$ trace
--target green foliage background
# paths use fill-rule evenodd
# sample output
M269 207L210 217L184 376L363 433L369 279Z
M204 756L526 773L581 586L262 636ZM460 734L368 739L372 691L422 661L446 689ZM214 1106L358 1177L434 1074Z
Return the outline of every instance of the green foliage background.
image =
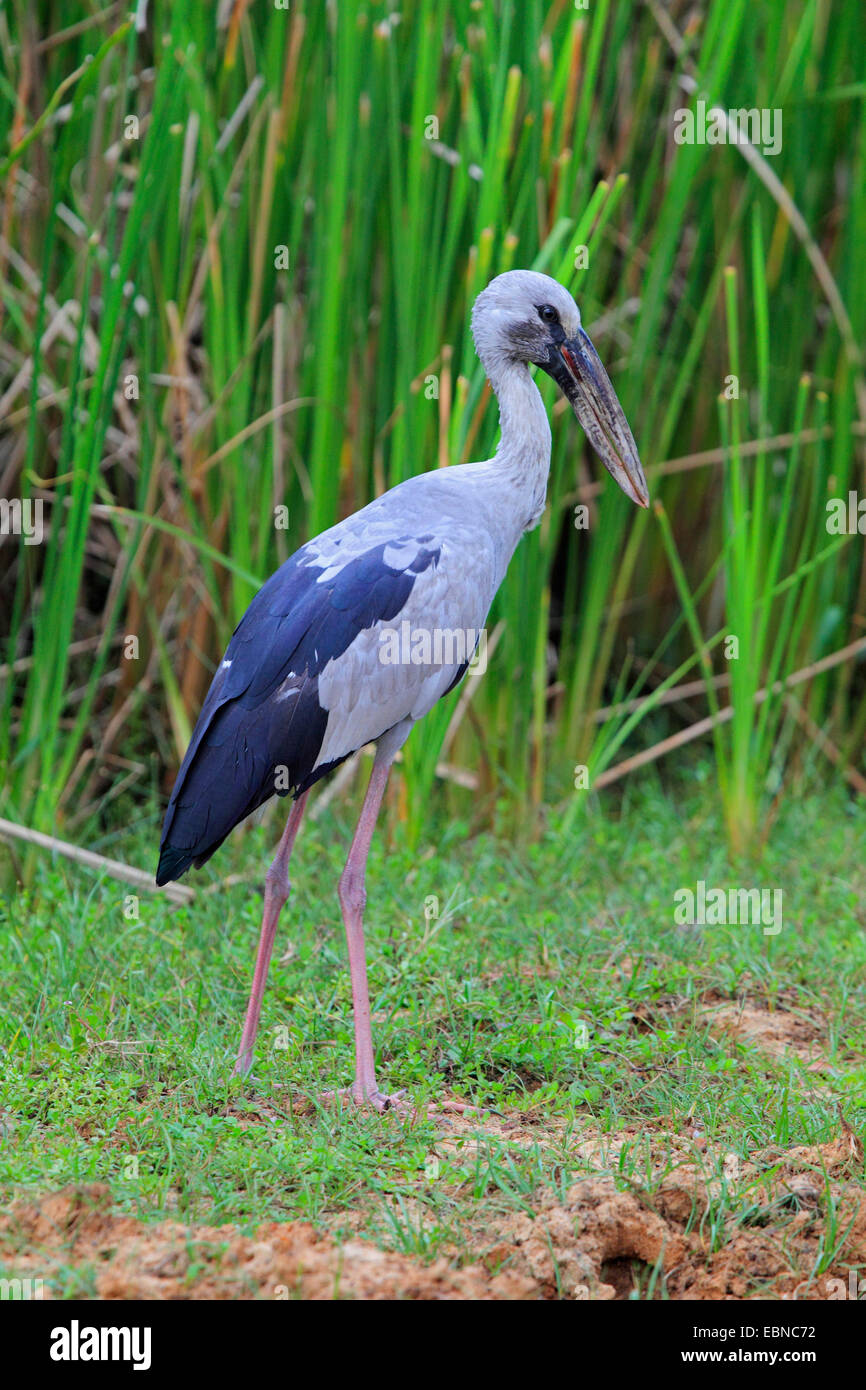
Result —
M555 405L550 506L540 529L523 542L493 611L491 667L449 735L459 691L428 718L407 746L400 808L414 837L442 761L471 775L478 820L556 801L581 814L573 766L586 763L598 788L625 757L656 758L661 739L711 738L731 845L748 846L810 768L862 770L866 573L861 535L828 535L825 500L863 486L866 194L862 8L858 0L657 3L478 0L264 4L151 3L142 33L122 8L20 2L0 7L0 495L43 501L46 544L0 543L0 616L7 652L0 685L0 816L70 838L82 835L116 797L143 805L179 759L219 652L259 582L302 540L414 471L493 452L497 416L467 334L471 299L493 274L520 264L544 269L572 287L632 423L658 508L641 516L604 480L569 414ZM674 112L702 97L723 107L780 110L783 148L766 160L735 145L676 144ZM447 796L467 807L467 788L446 778ZM575 529L575 505L589 505L589 530ZM288 530L273 525L279 505L288 506ZM719 399L734 373L739 399Z

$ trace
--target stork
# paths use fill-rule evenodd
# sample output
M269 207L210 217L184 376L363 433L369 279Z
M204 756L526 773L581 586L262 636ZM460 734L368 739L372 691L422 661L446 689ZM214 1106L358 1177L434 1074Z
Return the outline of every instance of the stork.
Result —
M570 293L559 282L539 272L515 270L499 275L477 296L472 313L473 341L499 405L501 438L493 458L412 476L302 546L265 582L235 629L207 694L173 789L165 816L156 881L161 886L209 859L235 826L276 793L294 797L275 858L266 874L262 921L251 991L234 1072L245 1076L252 1064L265 984L280 912L289 895L288 865L311 787L360 748L377 744L371 776L338 891L347 940L354 1014L355 1072L351 1100L381 1111L406 1102L379 1089L375 1071L363 927L366 861L390 769L415 724L462 679L495 595L522 535L538 524L545 506L552 435L544 405L529 369L534 364L554 378L607 470L633 502L648 506L648 489L628 422ZM440 633L466 633L468 650L455 652L454 642L409 644L414 659L394 661L394 631L432 637Z

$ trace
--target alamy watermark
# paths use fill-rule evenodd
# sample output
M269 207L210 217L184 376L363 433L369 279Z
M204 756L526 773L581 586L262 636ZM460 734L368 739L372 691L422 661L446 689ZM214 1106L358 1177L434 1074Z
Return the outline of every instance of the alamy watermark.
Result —
M0 1302L40 1300L44 1299L44 1281L40 1278L32 1279L28 1277L23 1279L19 1278L0 1278Z
M738 888L726 889L707 887L704 880L698 880L695 889L681 888L674 892L674 920L677 925L699 926L730 925L762 926L764 936L776 936L782 929L783 889Z
M744 108L725 110L699 98L694 108L679 108L674 111L674 139L677 144L699 145L750 144L760 149L765 157L778 155L782 146L782 110L778 108Z
M23 536L25 545L38 545L42 543L44 534L43 519L43 499L0 498L0 536L12 535Z
M845 534L853 535L857 534L866 535L866 498L860 498L856 491L850 490L846 498L829 498L826 503L826 529L828 533L836 535Z
M848 1270L847 1282L838 1277L828 1277L823 1280L823 1286L825 1297L830 1301L846 1300L859 1301L866 1299L866 1278L859 1277L857 1270L852 1268Z
M402 621L399 628L381 628L380 633L379 661L384 665L404 665L460 667L467 666L471 675L482 675L487 667L487 629L461 629L414 627L407 619Z
M72 1319L69 1326L60 1325L52 1329L49 1356L52 1361L62 1362L93 1361L130 1362L134 1371L150 1369L151 1363L152 1328L145 1326L116 1326L110 1327L82 1326L78 1319Z

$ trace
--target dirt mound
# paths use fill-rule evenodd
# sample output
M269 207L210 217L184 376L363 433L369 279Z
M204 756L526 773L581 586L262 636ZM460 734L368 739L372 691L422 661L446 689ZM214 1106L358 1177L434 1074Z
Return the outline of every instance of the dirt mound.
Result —
M403 1299L486 1300L531 1298L537 1291L533 1280L507 1270L493 1277L483 1265L453 1268L444 1258L425 1266L402 1255L383 1251L362 1238L340 1243L304 1223L265 1223L250 1237L239 1234L235 1226L189 1228L179 1223L150 1224L111 1213L109 1188L95 1185L62 1190L40 1202L17 1204L0 1222L0 1248L26 1242L27 1254L14 1256L15 1274L50 1278L50 1265L90 1266L94 1296L104 1299L211 1299L270 1298L397 1300Z
M790 1012L780 1009L771 1011L749 1004L728 1002L705 1008L701 1013L715 1034L757 1046L769 1055L777 1057L792 1056L805 1064L823 1068L823 1050L825 1030L820 1023L801 1012Z
M570 1188L563 1203L546 1194L535 1217L522 1213L504 1220L485 1260L495 1269L507 1258L511 1269L533 1277L543 1298L618 1299L637 1293L642 1297L717 1300L757 1297L816 1299L847 1296L849 1268L866 1264L866 1197L851 1177L863 1174L863 1144L846 1124L838 1137L826 1145L763 1153L747 1164L732 1155L698 1154L679 1137L668 1136L667 1156L676 1158L674 1169L656 1182L651 1174L646 1190L624 1190L611 1176L591 1176ZM827 1229L827 1208L833 1202L838 1231L846 1233L832 1265L817 1275ZM740 1196L732 1201L729 1189L735 1185Z
M631 1193L618 1191L610 1178L590 1178L570 1189L565 1205L547 1205L535 1218L521 1213L507 1219L500 1228L501 1243L488 1254L488 1260L496 1264L511 1256L513 1268L527 1271L539 1285L542 1296L603 1299L615 1298L625 1288L626 1272L633 1262L648 1268L682 1259L685 1249L681 1238L666 1222Z
M72 1269L82 1294L104 1299L353 1298L378 1300L623 1299L631 1297L716 1300L761 1297L805 1299L849 1296L849 1269L866 1266L866 1199L857 1181L863 1170L863 1144L844 1121L838 1137L825 1145L766 1151L745 1162L667 1129L655 1135L638 1184L611 1175L617 1158L636 1136L582 1136L574 1149L588 1165L599 1163L608 1170L589 1174L558 1197L548 1190L537 1193L534 1210L484 1220L468 1211L460 1249L429 1264L379 1247L360 1236L339 1240L302 1222L266 1223L247 1236L231 1225L189 1227L179 1222L148 1223L112 1212L109 1188L99 1185L67 1188L40 1201L21 1201L0 1219L0 1254L6 1275L43 1278L49 1297L52 1274L66 1287ZM840 1243L831 1265L821 1268L831 1202Z

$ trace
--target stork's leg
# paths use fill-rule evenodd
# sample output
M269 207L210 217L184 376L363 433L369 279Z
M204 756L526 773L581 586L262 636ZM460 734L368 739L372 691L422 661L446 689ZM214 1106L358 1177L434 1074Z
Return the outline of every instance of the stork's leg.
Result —
M363 916L366 899L365 880L367 858L390 769L399 744L393 740L383 739L379 745L369 783L345 868L340 878L338 890L347 939L353 1003L355 1046L355 1079L351 1094L357 1104L370 1103L376 1108L387 1108L390 1102L388 1097L379 1092L375 1075L363 925Z
M363 923L363 914L366 901L365 878L368 854L392 763L411 726L407 721L406 727L393 729L379 743L368 787L345 868L339 882L339 897L347 936L353 1003L355 1044L355 1079L350 1095L357 1105L369 1104L376 1110L400 1109L415 1113L412 1104L403 1100L403 1091L388 1095L379 1090L375 1074ZM427 1107L430 1114L444 1111L473 1112L474 1108L459 1102L446 1101Z
M265 876L264 907L253 982L239 1050L233 1074L244 1075L250 1070L259 1023L263 995L280 912L289 895L290 887L288 868L294 842L303 816L307 795L306 791L293 803L274 859Z

